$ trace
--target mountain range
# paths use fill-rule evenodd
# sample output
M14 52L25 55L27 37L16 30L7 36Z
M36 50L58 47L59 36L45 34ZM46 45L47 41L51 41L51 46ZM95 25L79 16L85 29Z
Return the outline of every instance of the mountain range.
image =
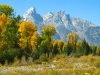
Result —
M67 34L72 32L72 31L77 33L79 36L79 40L81 40L85 38L88 43L92 45L100 45L100 26L96 26L96 25L86 20L83 20L79 18L72 17L63 10L61 10L55 13L49 12L46 14L42 16L35 11L37 10L33 7L30 8L24 13L22 17L24 21L26 21L30 20L34 23L37 24L38 28L38 33L41 34L41 30L44 25L46 25L50 24L54 26L55 26L57 34L56 32L56 36L55 34L54 39L60 39L64 41L66 41Z

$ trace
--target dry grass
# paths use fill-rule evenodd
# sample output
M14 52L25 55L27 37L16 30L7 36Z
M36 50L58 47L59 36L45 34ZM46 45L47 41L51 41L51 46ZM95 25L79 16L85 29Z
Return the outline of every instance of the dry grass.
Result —
M0 75L12 75L10 74L15 75L100 75L100 57L98 56L94 56L90 55L86 56L83 56L79 58L69 57L61 56L57 55L54 59L50 60L50 62L43 62L40 64L34 64L34 62L28 65L28 62L25 61L24 58L22 60L24 61L19 62L21 61L17 60L16 61L14 64L10 65L3 65L5 66L0 65ZM18 65L19 64L21 65Z

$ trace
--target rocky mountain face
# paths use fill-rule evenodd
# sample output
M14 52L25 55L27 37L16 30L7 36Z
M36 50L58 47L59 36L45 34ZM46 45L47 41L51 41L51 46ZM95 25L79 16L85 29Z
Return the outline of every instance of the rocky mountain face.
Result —
M30 20L34 23L37 24L39 30L38 31L40 34L41 32L42 26L50 24L55 26L57 33L54 37L54 39L60 39L64 41L66 41L67 34L72 32L72 31L76 32L79 36L80 41L81 40L85 38L88 43L92 45L100 45L100 27L95 25L92 23L86 20L83 20L79 18L75 18L71 17L68 13L67 15L64 10L58 11L57 13L53 14L52 12L48 12L48 13L42 16L38 14L37 13L34 7L32 7L28 10L27 10L23 16L23 20L27 21Z

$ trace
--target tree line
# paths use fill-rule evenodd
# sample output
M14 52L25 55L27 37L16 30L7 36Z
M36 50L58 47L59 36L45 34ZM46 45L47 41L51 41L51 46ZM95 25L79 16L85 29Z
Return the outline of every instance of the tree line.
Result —
M20 16L21 15L15 16L14 11L14 10L11 6L4 4L0 4L0 63L4 64L7 59L9 63L13 62L15 57L17 56L18 59L21 59L23 55L24 56L26 57L26 61L30 56L33 60L36 60L42 57L42 56L46 58L52 58L56 56L58 54L63 54L67 56L72 56L79 57L85 55L91 54L96 55L100 55L100 47L98 46L92 46L88 44L84 38L82 41L80 41L78 39L78 35L74 32L68 34L66 38L66 42L65 42L61 40L53 40L53 36L56 34L56 30L54 26L52 25L46 25L42 27L42 30L40 36L37 31L38 29L37 25L33 23L30 21L23 21Z

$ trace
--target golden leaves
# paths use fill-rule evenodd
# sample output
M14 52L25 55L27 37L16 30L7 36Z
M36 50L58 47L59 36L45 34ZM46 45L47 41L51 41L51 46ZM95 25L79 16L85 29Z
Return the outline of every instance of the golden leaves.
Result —
M26 47L27 43L27 39L25 38L20 38L18 43L21 48L24 49Z
M7 23L7 18L5 14L3 13L0 17L0 42L1 44L2 38L1 33L4 32L7 26L6 21Z
M20 35L19 44L22 48L25 48L25 46L29 46L28 45L32 46L32 48L36 48L35 47L34 45L38 44L36 42L38 35L36 31L37 31L37 26L31 22L29 20L28 22L24 21L20 24L18 31ZM27 45L23 45L23 43L25 44ZM27 40L26 42L24 41ZM23 39L25 40L22 40ZM23 47L22 47L22 46L23 46Z
M2 30L6 28L7 24L6 25L7 19L7 18L5 14L3 13L0 17L0 32L4 31Z
M24 21L24 22L21 23L19 27L18 32L20 32L22 36L28 36L32 33L31 32L37 31L37 26L35 24L31 24L33 23L29 21L29 22Z
M55 27L51 25L47 25L42 28L42 32L43 34L52 36L53 35L56 33Z
M57 49L60 51L62 51L62 50L64 43L62 40L55 40L53 44L53 47L57 45Z
M38 42L38 36L37 32L34 32L32 36L31 35L30 44L32 46L32 50L37 50L38 44L37 40Z
M70 33L67 35L67 40L70 45L74 48L75 48L78 40L78 35L74 32Z

